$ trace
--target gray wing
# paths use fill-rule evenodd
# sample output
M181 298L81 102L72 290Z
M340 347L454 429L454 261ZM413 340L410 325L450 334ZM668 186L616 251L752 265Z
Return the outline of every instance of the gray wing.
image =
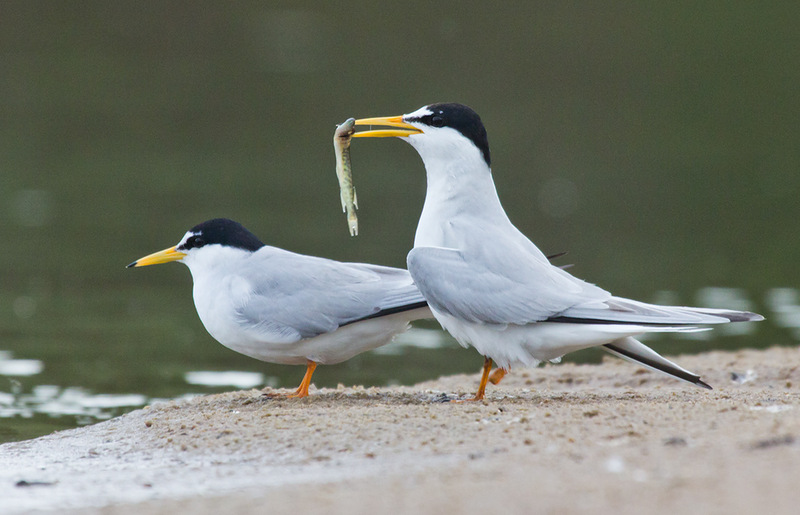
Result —
M500 324L524 324L548 319L577 304L601 303L611 296L607 292L573 277L562 270L544 262L506 253L492 256L465 254L458 250L433 247L417 247L410 252L407 259L409 271L420 290L433 308L467 321Z
M236 307L236 314L244 327L265 337L290 342L334 331L340 326L379 314L384 310L399 309L425 302L407 270L363 264L344 263L268 248L269 252L255 252L253 262L248 264L247 276L251 293L245 302Z
M563 270L538 260L525 260L523 255L507 252L490 256L473 256L454 249L422 247L413 249L408 256L408 268L419 288L433 308L467 321L500 324L525 324L538 321L577 323L600 323L674 325L716 324L732 321L756 321L764 318L749 312L716 309L654 305L613 296L601 289L574 277Z

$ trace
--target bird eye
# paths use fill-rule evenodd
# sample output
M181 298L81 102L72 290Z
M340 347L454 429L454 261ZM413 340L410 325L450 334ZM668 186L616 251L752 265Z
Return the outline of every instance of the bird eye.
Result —
M439 116L432 116L430 124L435 127L441 127L444 125L444 121L443 117Z
M183 246L183 248L188 249L201 247L207 243L199 236L190 236L186 241Z

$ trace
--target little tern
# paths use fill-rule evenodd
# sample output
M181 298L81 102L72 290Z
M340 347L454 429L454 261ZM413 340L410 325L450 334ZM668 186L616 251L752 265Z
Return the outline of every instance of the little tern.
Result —
M390 342L394 336L407 330L411 321L433 317L425 301L406 270L362 263L346 263L294 253L266 245L239 223L226 219L212 219L188 230L177 245L142 258L128 265L129 268L179 261L188 267L193 277L193 298L198 315L207 331L221 344L239 353L267 362L282 364L307 364L306 373L299 387L290 397L306 397L317 364L335 364Z
M645 333L703 330L705 324L763 320L759 314L732 310L654 305L615 296L550 264L544 254L511 223L500 202L492 176L487 133L479 116L470 107L453 103L431 104L403 116L356 119L356 126L378 126L386 128L356 132L352 137L400 137L411 145L421 156L427 174L427 190L412 249L407 256L408 269L439 323L464 347L473 346L485 358L481 382L474 400L483 399L493 359L503 372L516 365L533 366L543 361L557 361L563 354L598 345L611 353L701 387L710 388L699 376L671 362L634 338Z

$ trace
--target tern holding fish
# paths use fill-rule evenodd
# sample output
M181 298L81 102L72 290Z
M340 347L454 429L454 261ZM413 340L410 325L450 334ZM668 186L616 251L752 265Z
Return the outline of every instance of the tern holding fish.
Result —
M492 175L487 134L481 119L470 107L454 103L427 105L407 115L356 120L355 125L392 127L355 133L352 137L399 137L410 144L421 156L427 175L427 190L412 249L407 256L408 269L438 321L464 346L472 346L485 357L482 379L474 400L482 399L493 361L504 370L516 365L535 365L583 348L598 346L616 355L698 386L710 388L699 376L667 360L637 340L637 336L653 332L680 332L702 330L704 325L763 320L759 314L734 310L654 305L615 296L550 264L546 256L511 223L499 200Z

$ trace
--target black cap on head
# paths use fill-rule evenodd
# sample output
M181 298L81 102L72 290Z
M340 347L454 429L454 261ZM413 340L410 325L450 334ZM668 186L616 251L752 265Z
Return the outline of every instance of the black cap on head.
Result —
M193 248L198 248L210 244L218 244L251 251L256 251L265 245L253 234L237 222L229 219L218 218L204 222L193 227L190 231L193 235L177 249L180 250L187 250Z
M426 106L431 113L420 117L413 118L412 120L421 122L434 127L449 127L458 131L473 142L481 152L488 166L490 166L490 155L487 132L478 114L468 106L456 103L439 103Z

